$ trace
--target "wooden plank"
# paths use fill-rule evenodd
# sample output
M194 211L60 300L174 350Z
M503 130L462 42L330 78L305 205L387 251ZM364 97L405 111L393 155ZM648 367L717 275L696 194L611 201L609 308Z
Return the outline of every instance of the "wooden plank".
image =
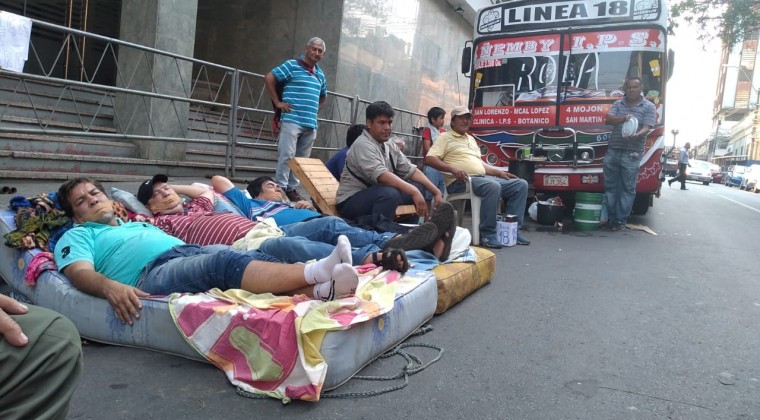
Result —
M324 191L323 184L330 185L329 181L322 177L320 183L310 177L310 173L319 172L314 167L318 167L317 163L323 167L325 171L329 172L322 162L316 159L306 158L294 158L289 161L289 166L320 210L325 214L329 215L338 216L335 201L335 193L338 183L331 175L334 191Z

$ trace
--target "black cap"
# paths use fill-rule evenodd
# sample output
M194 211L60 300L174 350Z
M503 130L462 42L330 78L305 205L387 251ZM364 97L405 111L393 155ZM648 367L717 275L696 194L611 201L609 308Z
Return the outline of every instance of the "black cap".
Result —
M137 195L137 198L142 204L147 205L149 200L153 194L153 187L156 182L166 183L168 181L168 177L163 174L156 174L153 178L142 183L139 188Z

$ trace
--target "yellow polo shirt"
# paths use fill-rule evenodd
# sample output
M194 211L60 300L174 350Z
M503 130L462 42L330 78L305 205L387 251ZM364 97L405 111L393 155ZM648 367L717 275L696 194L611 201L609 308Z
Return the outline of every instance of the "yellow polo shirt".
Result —
M428 155L436 156L446 163L450 165L463 170L470 176L481 176L485 175L485 168L482 161L479 148L474 138L467 134L461 135L452 130L439 135L428 152ZM445 174L445 181L446 185L451 184L456 179L451 175Z

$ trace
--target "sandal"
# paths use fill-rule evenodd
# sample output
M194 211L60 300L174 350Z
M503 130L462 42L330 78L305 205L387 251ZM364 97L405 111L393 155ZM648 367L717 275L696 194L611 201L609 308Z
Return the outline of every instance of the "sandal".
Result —
M402 274L409 270L410 266L404 250L393 248L387 248L383 250L372 254L372 260L373 264L380 266L385 270L392 270L400 272ZM399 255L403 259L400 263L398 259Z
M454 237L456 233L456 229L457 225L455 221L457 220L457 213L455 210L453 213L453 217L448 230L444 231L441 237L444 243L444 247L439 259L441 262L448 261L451 250Z

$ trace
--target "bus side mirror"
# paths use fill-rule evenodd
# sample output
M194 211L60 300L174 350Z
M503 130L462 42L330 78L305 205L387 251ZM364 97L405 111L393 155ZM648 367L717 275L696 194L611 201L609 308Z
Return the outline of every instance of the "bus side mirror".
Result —
M466 46L463 50L462 54L461 67L461 74L467 75L470 71L472 60L472 46Z
M668 62L667 79L669 80L673 74L675 61L674 58L675 52L671 49L669 49L668 54Z

